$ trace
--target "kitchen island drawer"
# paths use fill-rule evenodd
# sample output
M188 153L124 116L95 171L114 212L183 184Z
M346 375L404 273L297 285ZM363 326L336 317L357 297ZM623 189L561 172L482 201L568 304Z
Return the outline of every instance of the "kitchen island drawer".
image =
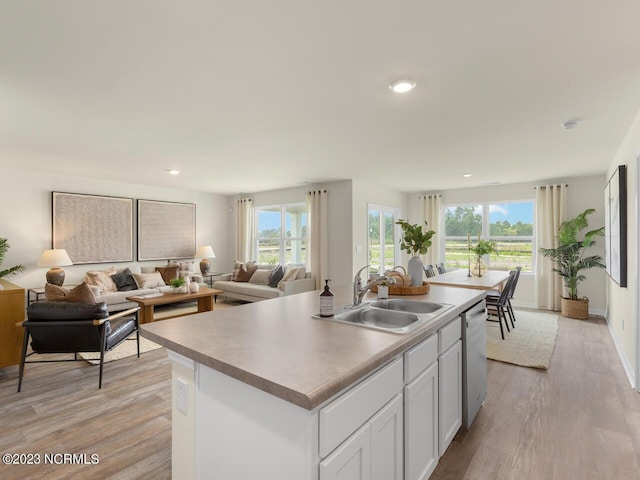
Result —
M434 362L437 361L438 355L438 335L434 334L415 346L404 354L404 381L406 385L414 379L425 369Z
M462 335L461 324L461 318L457 317L456 319L441 329L440 329L438 333L439 339L439 350L440 354L444 353L447 350L457 341L461 339Z
M363 381L320 410L319 415L319 453L321 458L325 457L366 422L398 393L403 390L403 361L400 357Z

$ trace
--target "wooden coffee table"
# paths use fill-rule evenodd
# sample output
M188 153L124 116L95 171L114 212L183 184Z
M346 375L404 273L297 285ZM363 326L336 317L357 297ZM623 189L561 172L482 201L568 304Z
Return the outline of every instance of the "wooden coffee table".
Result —
M193 313L199 313L213 310L214 297L225 293L221 290L204 287L201 287L198 292L181 294L169 293L125 297L130 301L137 303L140 307L140 312L139 321L141 324L146 323L150 323L154 321L154 307L157 305L165 305L192 301L197 299L198 303L198 311ZM191 313L183 314L175 316L182 316L192 314ZM175 317L163 317L163 319L173 318Z

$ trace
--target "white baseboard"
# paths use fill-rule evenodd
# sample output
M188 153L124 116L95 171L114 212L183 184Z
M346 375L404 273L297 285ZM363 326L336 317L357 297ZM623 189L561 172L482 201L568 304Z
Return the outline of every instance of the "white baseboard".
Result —
M616 336L614 331L605 313L604 317L608 327L619 357L632 388L636 390L635 379L635 374L632 367L624 355L624 351Z

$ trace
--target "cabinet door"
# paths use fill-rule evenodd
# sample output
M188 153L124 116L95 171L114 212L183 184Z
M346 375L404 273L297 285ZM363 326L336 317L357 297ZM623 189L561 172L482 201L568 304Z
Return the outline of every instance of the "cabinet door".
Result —
M400 393L370 420L371 435L371 480L403 480L403 406L402 395Z
M439 357L439 446L439 454L442 456L462 424L462 350L461 346L462 342L459 339L453 346Z
M371 435L370 424L367 423L344 442L332 453L320 463L320 480L371 480Z
M406 386L404 391L405 421L405 480L421 480L429 478L437 465L439 457L438 440L438 363L434 362L430 367L425 370L412 382Z

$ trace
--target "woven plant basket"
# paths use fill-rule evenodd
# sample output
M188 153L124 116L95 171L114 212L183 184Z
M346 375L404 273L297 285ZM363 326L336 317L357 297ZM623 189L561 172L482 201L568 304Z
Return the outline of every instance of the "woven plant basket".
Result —
M574 300L562 297L561 306L561 315L564 317L584 320L588 319L588 310L589 300L586 296L581 299Z
M415 286L389 285L389 295L420 295L428 293L430 289L430 284L424 281L422 286ZM377 293L378 289L376 284L370 289L375 293Z

